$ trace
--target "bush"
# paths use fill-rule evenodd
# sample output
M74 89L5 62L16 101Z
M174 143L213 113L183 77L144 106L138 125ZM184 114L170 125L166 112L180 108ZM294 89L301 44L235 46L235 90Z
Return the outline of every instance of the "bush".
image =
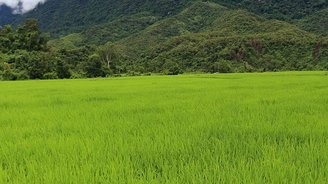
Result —
M86 75L82 73L73 71L69 72L71 73L71 75L70 79L77 79L86 78Z
M27 72L26 71L22 71L16 74L17 78L17 80L28 80L29 78L29 76Z
M93 78L96 77L104 77L105 75L105 71L104 73L103 68L101 60L99 56L100 55L93 54L95 55L90 56L86 64L84 69L86 73L87 77Z
M10 70L6 70L2 72L2 77L0 77L4 80L17 80L17 76L16 75L13 71Z
M113 74L113 77L122 77L122 75L120 74Z
M163 66L163 70L164 68L163 73L166 75L177 75L183 73L179 65L176 63L172 61L166 61L164 65Z
M141 73L140 72L132 71L128 71L127 75L130 76L141 76Z
M102 67L102 71L103 71L105 76L108 77L112 76L113 75L113 71L109 68L105 67Z
M56 69L58 77L58 78L62 79L66 78L70 78L71 77L71 73L70 73L68 65L63 61L62 60L58 60L57 63Z
M229 61L222 59L218 61L213 64L210 69L210 72L215 73L217 72L222 73L231 73L233 72L233 68Z
M56 72L47 72L49 73L45 73L43 76L43 79L58 79L58 76Z

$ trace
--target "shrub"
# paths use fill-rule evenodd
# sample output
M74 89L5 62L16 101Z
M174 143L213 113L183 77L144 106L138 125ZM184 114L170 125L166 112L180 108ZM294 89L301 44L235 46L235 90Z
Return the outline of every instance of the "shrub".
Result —
M144 73L143 76L151 76L153 74L149 72L146 73Z
M97 77L104 77L105 75L105 71L104 73L103 68L101 60L99 56L100 55L95 54L91 56L90 56L86 64L84 69L86 73L87 77L92 77L90 78Z
M16 74L17 78L17 80L28 80L29 78L29 76L27 72L26 71L22 71Z
M58 79L58 76L56 72L47 72L49 73L45 73L43 76L43 79Z
M70 78L71 77L71 73L70 73L68 65L63 61L62 60L58 60L57 63L56 69L58 77L58 78L62 79L66 78Z
M179 65L176 63L172 61L166 61L164 65L163 66L163 70L164 68L163 73L166 75L177 75L182 73L182 71Z
M232 66L229 61L222 59L220 59L220 60L214 63L211 67L210 72L215 73L215 72L224 73L232 73L233 71Z
M130 76L141 76L141 73L140 72L132 71L128 71L127 75Z
M17 76L16 75L13 71L10 70L6 70L2 72L2 77L0 77L4 80L17 80Z

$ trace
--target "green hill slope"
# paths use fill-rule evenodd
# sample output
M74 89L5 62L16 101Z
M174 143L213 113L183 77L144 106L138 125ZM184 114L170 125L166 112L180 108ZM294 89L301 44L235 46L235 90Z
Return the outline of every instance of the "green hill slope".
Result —
M312 14L318 11L328 7L328 1L324 0L212 0L215 2L219 3L228 7L245 9L249 11L268 18L273 18L275 19L291 21L300 19L304 17Z
M160 72L165 69L166 63L175 63L185 71L195 71L199 70L217 72L220 62L230 65L231 68L240 68L240 71L260 71L286 69L287 70L300 70L317 66L326 67L328 58L327 49L327 39L315 35L301 30L295 26L287 23L275 20L268 20L242 10L230 10L213 3L196 3L179 14L170 18L162 20L149 27L143 31L131 37L119 41L118 44L125 46L126 50L130 55L128 60L133 61L134 66L138 60L141 68L153 67L149 70L154 70ZM320 43L319 50L314 46Z
M60 35L83 30L88 27L113 21L120 17L138 14L144 12L148 12L156 16L165 17L170 16L175 14L188 4L190 0L124 0L126 1L110 0L103 1L95 0L48 0L48 1L34 10L24 15L23 18L35 18L40 21L42 29L50 32L56 35Z
M107 23L115 20L121 17L128 16L145 12L148 12L154 16L162 17L166 17L175 15L192 3L199 0L127 0L123 1L113 0L82 0L48 0L47 2L39 6L34 10L17 19L16 22L26 18L35 18L39 20L44 31L48 31L56 35L63 35L69 33L82 31L84 29L95 25ZM230 8L237 9L243 9L267 18L271 18L293 22L303 18L323 9L328 8L328 1L322 0L291 0L287 1L267 0L263 1L253 0L211 0L202 2L213 2L218 3Z
M158 5L145 1L135 2L129 6L138 6L138 10L132 11L127 10L108 13L108 19L102 19L91 21L93 16L89 16L88 11L83 19L74 20L71 24L65 24L69 30L62 30L63 27L59 27L57 34L75 30L76 32L50 41L47 45L43 45L45 50L32 52L22 48L31 41L38 41L38 37L31 36L29 32L25 33L21 26L15 29L8 27L1 30L0 41L5 51L10 44L12 49L1 54L3 78L13 78L11 74L20 74L26 70L31 78L93 77L127 73L135 74L149 72L156 72L168 74L177 74L183 72L252 72L294 70L323 70L328 69L328 38L321 35L303 30L296 25L279 20L265 18L249 11L226 7L216 3L204 1L187 2L158 0L157 3L164 3L163 9L157 12ZM33 61L38 59L44 66L38 76L31 73L29 65L40 67ZM32 35L40 35L39 29L32 29ZM29 63L18 68L17 62ZM32 28L37 28L36 23L32 23ZM180 6L171 7L175 2ZM88 5L93 1L84 1ZM34 58L38 52L40 58ZM28 23L25 28L31 28ZM34 13L39 12L38 8ZM55 26L55 23L48 26ZM77 6L87 6L82 4ZM76 22L80 26L75 26Z
M311 15L299 21L298 24L300 27L302 29L313 32L317 33L322 34L328 35L328 8L323 10L322 10Z
M219 70L218 65L223 62L236 71L297 70L323 68L327 67L328 56L327 51L327 39L302 30L296 26L282 21L266 19L255 14L242 10L230 9L215 3L205 2L195 2L176 15L165 18L144 15L125 17L115 21L90 28L78 34L74 34L51 42L55 46L62 48L73 48L85 44L102 44L106 41L110 41L123 48L124 56L124 65L142 71L150 71L163 72L169 64L177 66L184 71L196 71L215 72Z
M90 27L79 33L75 33L64 36L57 39L50 40L50 45L60 48L72 48L87 44L92 44L99 45L104 44L109 41L114 42L130 36L143 30L149 26L155 23L159 18L155 16L152 16L148 14L139 14L132 16L126 16L118 19L111 22Z

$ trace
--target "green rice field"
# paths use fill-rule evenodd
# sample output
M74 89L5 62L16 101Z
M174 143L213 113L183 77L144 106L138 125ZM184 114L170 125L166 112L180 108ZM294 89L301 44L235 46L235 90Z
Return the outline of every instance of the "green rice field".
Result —
M194 74L175 76L153 76L74 80L0 82L0 183L79 183L176 183L180 184L189 183L260 183L328 183L328 76L326 72L284 72L280 73L245 74Z

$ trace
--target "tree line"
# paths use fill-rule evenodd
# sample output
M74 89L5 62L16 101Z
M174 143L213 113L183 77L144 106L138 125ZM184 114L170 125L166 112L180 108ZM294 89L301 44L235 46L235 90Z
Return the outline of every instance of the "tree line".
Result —
M74 49L69 50L65 49L56 49L51 47L47 44L50 38L49 34L45 34L40 31L37 20L30 19L15 28L13 28L10 24L0 28L0 78L4 80L46 79L82 78L89 77L103 77L121 72L116 66L119 59L118 51L111 42L99 47L87 45Z
M247 36L218 37L212 34L213 38L208 35L198 34L192 34L173 37L162 43L156 38L153 45L146 45L145 39L150 39L150 37L142 36L124 44L109 42L103 45L92 45L84 44L78 47L71 48L49 45L50 35L41 32L37 20L30 19L15 28L9 25L0 28L0 80L54 79L79 78L88 78L127 75L148 75L152 73L160 73L170 75L175 75L187 72L228 73L233 72L253 72L299 70L328 70L328 42L325 38L310 37L305 39L302 30L295 34L293 31ZM290 35L291 32L296 35Z

